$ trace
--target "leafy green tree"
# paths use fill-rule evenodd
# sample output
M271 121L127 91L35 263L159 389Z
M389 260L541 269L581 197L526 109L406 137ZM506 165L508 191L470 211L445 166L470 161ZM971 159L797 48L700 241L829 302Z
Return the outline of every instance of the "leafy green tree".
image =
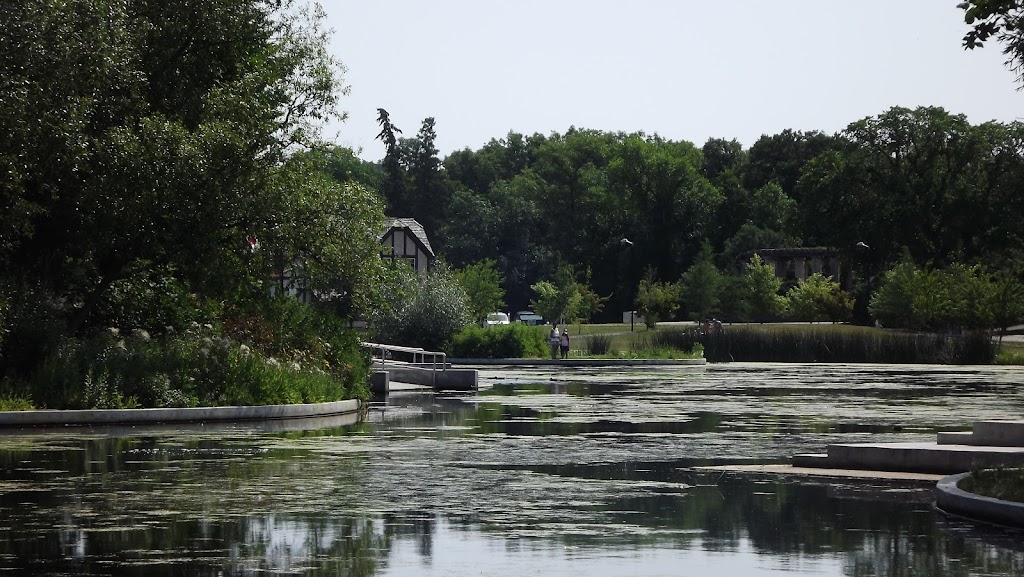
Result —
M447 215L447 208L451 202L451 191L442 169L435 142L436 138L435 120L432 116L424 119L415 139L409 142L410 148L407 154L409 168L408 172L412 179L412 187L409 194L409 213L423 225L429 238L437 239L438 250L443 251L443 237L437 234Z
M956 263L942 271L952 305L949 317L945 322L950 326L969 330L982 331L991 330L995 322L995 293L997 289L991 276L979 265L968 266Z
M1024 4L1019 0L967 0L956 6L965 11L964 20L972 28L964 35L963 42L966 49L981 48L988 39L993 37L1004 46L1002 51L1007 57L1006 65L1016 74L1018 83L1024 83L1024 29L1021 25L1024 14Z
M881 284L878 289L871 297L869 305L869 313L885 326L902 327L913 327L914 323L913 295L920 270L908 259L904 259L890 270L884 273Z
M1024 283L1021 282L1020 277L1009 270L1004 269L996 274L993 280L993 285L991 295L994 328L1000 329L999 345L1002 345L1002 337L1007 328L1024 320Z
M682 296L682 287L680 283L657 282L653 267L648 267L638 286L635 304L639 315L643 317L648 329L655 329L657 322L673 319L680 306L680 300Z
M299 205L294 196L310 193L300 183L303 164L285 162L291 150L317 144L319 123L336 116L337 99L345 92L341 65L329 55L322 11L301 9L291 2L269 3L253 0L170 3L147 1L123 3L75 1L67 4L30 2L0 13L0 213L0 269L17 296L20 327L30 327L41 315L53 320L62 332L73 333L105 321L94 316L114 284L160 271L181 279L191 290L202 293L236 288L264 275L246 237L263 244L295 216L286 210ZM348 256L328 239L321 239L303 252L326 271L350 258L374 266L360 244ZM372 209L331 221L336 228L315 230L318 235L362 235L379 226ZM347 188L330 191L338 206ZM328 191L310 192L321 199Z
M466 266L460 270L455 270L455 276L466 292L470 314L475 322L481 323L489 313L503 309L505 305L504 300L505 291L500 287L504 280L494 260L487 259L480 262Z
M713 250L710 243L705 242L696 261L682 276L682 290L683 300L693 320L697 320L710 318L719 309L721 291L724 284L724 278L715 266Z
M553 281L543 280L536 283L530 287L537 293L538 298L530 303L534 310L548 321L561 323L567 320L572 320L578 316L582 299L572 267L568 265L561 265L556 271Z
M379 165L360 159L352 149L333 145L325 145L306 151L298 152L293 156L297 159L308 160L316 169L331 176L334 180L341 184L357 184L374 191L380 191L383 181L383 173Z
M783 232L790 231L797 213L797 203L785 193L779 184L769 183L755 191L750 201L749 213L751 223L762 228Z
M380 309L372 320L376 339L384 343L425 348L429 350L443 350L459 331L472 323L467 294L458 280L445 263L438 261L427 275L420 275L403 263L396 264L387 295L386 306Z
M764 262L759 255L754 254L747 264L747 270L743 277L746 293L746 301L753 319L761 321L772 319L782 314L785 310L786 302L784 298L778 294L782 284L781 280L776 276L772 265Z
M831 321L836 322L846 320L852 312L853 304L852 297L840 288L839 284L830 278L819 273L815 273L800 281L797 286L787 292L788 312L793 319L804 321Z
M780 186L786 195L798 201L802 200L796 187L804 167L809 161L826 151L844 148L841 139L816 131L806 132L787 130L775 135L764 135L751 146L748 152L749 163L744 173L744 183L749 190L757 190L769 183L774 183Z
M740 175L748 162L747 153L736 139L728 140L717 138L709 138L701 149L703 158L702 169L702 174L711 181L717 183L719 178L723 175Z
M588 268L584 276L584 281L577 283L577 287L580 297L577 308L573 316L574 320L581 321L588 321L601 312L610 298L610 296L601 296L591 288L591 270Z

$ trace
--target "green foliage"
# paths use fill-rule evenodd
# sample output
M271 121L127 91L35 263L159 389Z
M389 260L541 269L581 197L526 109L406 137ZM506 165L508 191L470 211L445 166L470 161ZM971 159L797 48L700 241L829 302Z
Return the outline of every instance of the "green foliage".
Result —
M395 268L395 275L387 296L387 306L381 309L372 320L375 339L382 343L418 347L435 351L443 349L459 331L472 323L466 293L457 279L444 263L438 262L427 275L418 275L409 267L399 264Z
M655 278L654 270L649 268L638 286L636 302L637 311L644 319L646 326L650 329L656 328L656 322L673 319L680 306L680 301L682 294L682 286L678 283L658 282Z
M872 316L879 320L884 326L903 327L915 327L913 311L913 296L916 289L917 279L920 272L914 264L905 260L901 262L884 274L881 285L871 297L869 305L869 310Z
M172 407L326 402L350 398L367 398L368 359L358 349L354 334L339 327L333 316L321 314L293 299L277 299L271 303L228 312L224 333L218 326L195 324L181 335L172 332L157 339L140 329L124 332L114 328L87 339L67 339L46 358L27 383L34 404L46 408L109 408Z
M999 467L994 469L984 469L978 468L972 469L970 476L966 477L957 484L958 488L967 492L998 500L1024 503L1024 469Z
M682 295L691 319L696 320L710 318L719 309L721 293L725 280L714 264L714 255L710 243L704 243L696 262L682 276Z
M1012 276L1002 275L994 277L979 266L967 266L955 264L943 270L920 269L906 259L884 274L882 284L871 298L869 312L887 326L924 330L960 330L989 331L997 323L1007 326L1021 319L1024 311L1019 294L1015 293L1016 281Z
M1024 39L1020 25L1024 12L1024 8L1019 0L968 0L958 4L957 8L964 10L964 21L972 28L963 36L963 44L966 49L980 48L991 36L1004 45L1003 52L1007 57L1007 65L1017 76L1018 83L1024 82Z
M584 301L572 267L566 264L558 268L553 281L541 280L530 287L537 293L538 298L530 303L533 310L549 321L561 323L566 320L573 320L580 318ZM586 306L592 306L592 302L587 302Z
M754 254L748 263L746 272L743 278L743 284L745 291L745 301L753 318L757 320L771 320L782 314L786 305L785 299L778 294L783 281L775 276L774 267L761 259L759 255Z
M670 338L679 339L678 347L685 348L691 342L701 342L704 347L704 355L709 362L810 362L833 363L891 363L988 364L994 361L995 349L987 335L974 333L964 336L884 331L871 328L840 325L798 325L790 326L750 325L746 326L731 326L705 334L697 329L682 331L658 331L666 333L679 333Z
M513 323L509 325L484 328L474 326L466 327L454 336L448 352L450 356L460 358L545 358L549 353L546 328Z
M462 269L454 271L455 276L467 294L470 315L475 322L482 323L488 313L505 309L504 297L505 293L501 286L505 279L497 268L495 260L487 259L478 263L467 265Z
M840 288L839 284L830 278L819 273L815 273L807 278L800 281L798 285L789 291L785 296L788 302L787 308L791 319L803 321L829 321L836 322L848 320L853 310L853 300L851 296Z
M0 238L0 283L11 309L0 327L12 337L0 340L0 372L14 383L34 382L46 403L85 406L145 406L219 400L182 381L190 344L182 329L208 323L214 337L223 338L224 311L234 314L244 300L265 293L268 273L286 268L301 271L306 287L344 313L372 305L382 272L377 235L383 213L381 200L366 188L326 178L315 155L293 155L294 150L318 145L319 124L336 117L337 98L344 93L341 65L329 54L322 10L290 1L222 0L200 3L73 2L58 4L34 2L0 13ZM366 363L356 358L356 341L323 336L324 344L337 343L336 352L319 355L314 347L295 350L350 369L330 371L335 392L356 393ZM145 329L157 342L114 344L94 335L107 328ZM291 388L302 372L284 378Z
M612 350L613 336L606 334L594 334L583 337L576 336L577 340L582 340L584 352L589 356L598 356L610 354Z

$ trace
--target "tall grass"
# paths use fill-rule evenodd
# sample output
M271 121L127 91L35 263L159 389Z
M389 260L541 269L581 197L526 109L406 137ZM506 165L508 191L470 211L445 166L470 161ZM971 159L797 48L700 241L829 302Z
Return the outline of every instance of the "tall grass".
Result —
M583 345L582 349L588 356L595 356L606 355L610 353L612 349L613 337L608 334L592 334L585 337L576 337L583 340Z
M705 357L710 362L747 361L752 362L805 362L961 364L990 364L994 361L995 349L988 336L980 333L963 336L885 331L867 328L826 325L802 325L785 327L731 326L704 335L697 327L681 330L663 330L650 333L648 339L652 347L689 350L697 343L703 345Z

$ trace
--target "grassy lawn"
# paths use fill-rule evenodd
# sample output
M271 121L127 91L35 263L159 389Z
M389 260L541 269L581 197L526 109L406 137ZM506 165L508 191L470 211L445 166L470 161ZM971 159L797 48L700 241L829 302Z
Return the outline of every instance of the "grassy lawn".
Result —
M996 357L996 364L1013 365L1024 365L1024 342L1012 341L1003 341L1000 349Z
M569 325L570 335L581 340L573 343L573 349L581 348L588 335L612 335L612 349L619 351L629 351L639 348L645 348L645 343L651 332L674 330L683 330L698 326L695 321L660 323L651 331L642 323L635 324L631 332L629 323L583 324ZM873 327L826 323L741 323L723 325L723 330L734 331L790 333L817 333L871 335L885 333L882 329ZM1020 349L1024 354L1024 346Z

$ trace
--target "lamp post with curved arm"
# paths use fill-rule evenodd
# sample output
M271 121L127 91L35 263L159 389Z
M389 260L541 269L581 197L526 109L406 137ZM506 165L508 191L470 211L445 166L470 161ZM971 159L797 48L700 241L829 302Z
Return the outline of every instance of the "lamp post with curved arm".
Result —
M628 250L628 254L625 278L624 287L628 287L629 272L632 268L632 259L633 253L632 248L635 244L627 238L623 237L619 242L620 246ZM634 304L631 300L627 299L627 304L630 310L630 318L631 332L634 332L634 316L635 318ZM627 296L630 294L627 288Z

